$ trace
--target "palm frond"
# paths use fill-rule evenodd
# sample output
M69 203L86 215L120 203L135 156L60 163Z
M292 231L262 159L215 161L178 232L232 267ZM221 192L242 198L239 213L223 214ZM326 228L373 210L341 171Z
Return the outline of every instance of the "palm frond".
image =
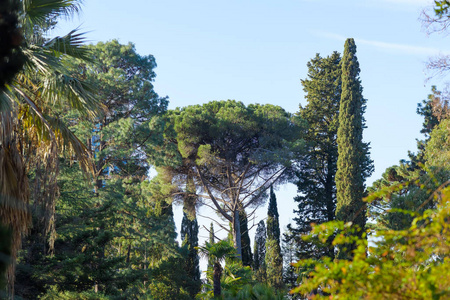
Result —
M43 49L53 51L55 56L59 56L63 54L76 58L81 59L87 62L93 62L90 50L84 46L86 42L84 36L85 33L81 33L76 30L73 30L66 35L61 37L56 37L47 42L43 45Z
M7 84L6 84L3 90L0 91L0 113L3 112L8 112L12 110L13 105L14 101L11 96L11 87Z
M72 108L77 110L84 115L87 115L91 117L95 117L98 111L101 106L97 100L94 93L94 88L86 82L77 79L62 73L54 73L42 79L42 90L41 95L45 102L55 105L61 105L67 104Z
M56 117L45 116L49 124L50 124L54 131L58 144L62 146L64 150L68 151L70 156L72 154L79 163L83 170L87 173L94 173L93 164L91 159L89 150L87 148L76 136L66 125L60 118Z
M61 68L60 60L53 56L50 50L46 50L36 45L31 45L28 47L23 49L23 53L26 58L25 68L26 68L25 72L32 74L37 72L41 74L46 75L51 73L55 71L62 71L62 66Z
M66 150L77 159L80 165L85 172L93 172L93 167L88 149L75 135L60 118L44 114L28 96L22 90L16 89L25 100L27 104L21 111L18 116L22 123L23 129L28 129L30 137L35 136L37 141L52 142L58 143L59 147Z
M46 130L48 138L46 139L56 140L55 136L52 130L50 125L44 117L42 112L34 102L28 96L25 92L20 89L16 87L14 87L15 91L22 97L28 106L31 110L38 118L42 123L44 125L41 130Z
M26 175L26 171L21 154L17 147L17 142L15 118L10 110L0 113L0 224L5 225L12 230L12 247L11 251L13 260L16 258L17 252L20 248L23 235L26 233L31 222L31 216L28 209L29 195L28 179ZM9 290L13 290L14 274L14 264L10 264L7 275L8 279Z
M78 0L22 0L24 20L23 18L23 26L26 28L32 28L37 25L41 25L51 19L59 17L66 17L68 18L80 12L81 5L82 1Z

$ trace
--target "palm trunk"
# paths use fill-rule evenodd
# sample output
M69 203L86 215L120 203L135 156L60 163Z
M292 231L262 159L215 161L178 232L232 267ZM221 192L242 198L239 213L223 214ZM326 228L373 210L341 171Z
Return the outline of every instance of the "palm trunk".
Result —
M219 262L215 262L214 265L213 284L213 289L214 297L219 297L221 294L221 282L222 268Z

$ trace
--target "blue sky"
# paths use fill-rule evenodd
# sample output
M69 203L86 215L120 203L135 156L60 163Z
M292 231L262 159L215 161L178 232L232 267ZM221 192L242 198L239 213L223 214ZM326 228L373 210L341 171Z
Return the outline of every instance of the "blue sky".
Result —
M178 0L156 1L143 0L119 1L84 0L82 15L68 22L63 22L55 34L63 34L77 27L87 32L86 37L92 43L116 39L123 43L133 42L141 55L154 54L157 63L155 89L161 96L169 96L171 108L207 102L213 100L235 99L247 103L270 103L279 105L294 114L305 101L299 79L306 78L307 70L306 63L318 53L325 57L335 51L342 52L345 39L351 37L356 41L364 97L368 99L366 112L367 128L364 133L364 139L371 143L371 156L375 163L375 172L368 182L378 179L386 168L407 157L407 151L416 149L415 139L420 137L421 118L416 114L417 103L426 98L433 83L442 88L444 79L426 81L425 63L430 56L450 53L447 37L440 35L428 36L421 27L420 11L431 2L427 0L325 0L321 1L307 0L232 0L184 1ZM292 199L296 192L294 186L281 187L277 193L282 226L286 225L294 207ZM260 211L260 217L265 217L265 208Z

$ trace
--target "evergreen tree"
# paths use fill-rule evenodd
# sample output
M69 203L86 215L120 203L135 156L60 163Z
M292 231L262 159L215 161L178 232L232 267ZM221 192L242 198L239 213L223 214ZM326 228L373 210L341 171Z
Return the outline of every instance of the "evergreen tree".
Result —
M283 234L282 243L283 265L283 281L285 286L290 290L297 286L297 280L298 276L295 268L292 264L297 262L299 259L297 255L296 245L295 241L291 238L293 234L290 232L286 232Z
M366 101L362 95L362 89L359 77L360 70L356 55L356 46L354 40L350 38L346 40L341 66L342 68L342 88L339 115L339 125L337 133L338 155L336 178L337 199L336 212L337 219L347 222L352 222L359 227L356 235L361 236L365 229L366 219L365 204L362 200L364 193L364 180L373 171L372 162L369 157L368 144L364 144L362 140L363 136L363 130L365 123L363 116ZM341 248L339 254L340 257L351 257L351 253L356 244L350 244L347 249Z
M190 279L190 285L186 287L190 294L193 299L200 290L201 284L200 275L199 258L198 253L196 247L198 247L198 224L196 218L190 219L184 211L181 227L181 237L184 238L182 245L187 251L187 256L183 262L187 274Z
M266 229L265 224L262 219L258 224L255 235L254 244L254 250L253 269L255 273L256 280L262 283L266 281L266 266L265 262L266 250Z
M91 83L98 87L99 96L107 109L94 121L74 110L64 106L60 107L62 119L67 122L80 140L87 140L88 149L95 163L95 175L92 184L88 184L80 169L72 164L72 160L60 160L61 171L58 181L60 195L55 208L57 219L52 223L59 230L55 243L55 254L49 257L44 243L55 235L45 236L36 232L26 240L17 281L19 285L26 283L26 287L21 286L20 293L25 298L49 292L48 287L53 286L59 291L82 292L94 291L108 295L131 293L136 286L148 281L150 276L149 264L167 260L178 253L175 241L174 229L168 217L163 217L165 209L156 183L149 183L146 179L149 166L146 160L146 142L151 141L156 134L150 130L149 124L152 117L165 111L168 101L157 96L151 83L155 75L153 69L156 65L152 56L141 56L136 53L133 44L121 45L116 41L90 46L96 61L95 65L70 59L71 69L75 76L88 78ZM37 212L33 218L34 228L42 227L38 204L34 206ZM30 175L32 184L40 171L37 167L35 172ZM35 204L39 199L39 194L32 194Z
M241 242L242 248L242 262L243 266L252 266L253 264L253 256L251 251L251 247L249 234L248 225L248 221L246 212L242 209L239 213L240 219Z
M213 222L212 221L210 225L209 236L209 242L211 245L215 243L214 228ZM213 261L209 256L208 259L207 272L212 272L213 268Z
M296 183L299 194L293 200L298 203L298 209L293 211L298 215L294 218L295 227L289 226L291 235L289 238L294 240L297 246L297 257L302 258L320 258L324 256L334 258L334 248L331 244L331 240L324 243L317 240L311 241L306 241L301 238L311 231L311 223L318 224L335 220L336 194L335 177L338 152L336 138L338 125L339 107L341 95L341 75L340 56L339 52L333 52L330 56L323 58L318 54L308 64L308 78L301 81L307 102L305 107L300 106L299 115L308 122L309 126L305 137L308 147L305 155L298 158L302 163L296 174Z
M268 211L267 226L266 254L265 258L266 264L267 283L277 289L281 288L283 285L282 277L283 265L283 261L281 252L280 241L280 237L279 216L278 214L276 197L273 191L273 187L271 185L270 191L270 195Z
M200 275L199 258L197 249L198 245L198 233L199 229L196 216L195 205L197 201L197 196L194 183L191 176L186 176L186 193L184 193L183 198L184 212L181 227L182 246L187 253L183 263L189 278L187 282L186 288L193 299L200 290L201 286Z
M421 165L425 165L425 149L431 133L434 128L439 125L442 120L450 116L450 110L448 106L448 95L436 89L436 86L432 86L431 94L428 95L427 99L418 104L417 113L423 117L422 130L419 132L425 135L425 139L417 140L417 153L415 153L408 151L409 161L400 161L403 163L407 163L410 170L417 170L421 169Z
M153 151L156 163L164 163L164 160L173 159L174 163L171 167L176 179L192 174L197 188L201 191L202 202L212 207L227 221L231 223L234 244L240 258L242 258L242 240L240 211L263 204L266 192L270 186L287 177L286 170L292 161L294 148L297 152L302 148L301 129L303 125L280 107L271 105L252 105L246 106L240 102L230 100L226 101L214 101L201 105L190 106L167 113L165 132L165 147L156 147Z

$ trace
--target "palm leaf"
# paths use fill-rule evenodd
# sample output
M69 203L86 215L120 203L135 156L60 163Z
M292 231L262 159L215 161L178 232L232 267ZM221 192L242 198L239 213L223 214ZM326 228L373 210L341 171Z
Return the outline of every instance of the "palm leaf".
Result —
M92 173L94 171L92 162L89 150L76 136L66 125L60 118L56 117L45 116L48 122L54 130L57 140L58 144L62 146L64 150L68 151L72 155L77 159L80 165L84 171Z
M63 54L76 58L81 59L87 62L93 62L90 50L86 47L84 45L86 41L84 37L84 33L78 33L77 30L73 30L66 35L61 37L56 37L47 42L43 45L43 49L53 51L55 56L59 56Z
M26 175L26 171L21 154L17 147L17 140L13 112L2 112L0 115L0 224L5 225L12 229L12 258L15 259L17 252L20 248L22 237L27 231L31 222L31 218L28 207L29 197L28 179ZM14 280L14 264L11 264L8 270L8 281L10 291Z
M53 56L51 50L46 50L36 45L31 45L28 47L23 49L23 53L26 59L25 68L25 72L30 74L34 74L37 72L43 75L49 74L55 71L62 71L62 66L61 68L60 60Z
M35 25L43 25L50 19L62 16L69 17L75 14L79 13L81 4L82 1L78 0L22 0L23 16L24 14L23 24L24 28L28 29L32 29Z
M94 88L86 82L77 79L62 73L54 73L48 76L47 76L42 79L42 92L41 96L43 100L49 104L63 106L65 102L72 108L77 110L81 113L88 116L95 117L98 111L101 106L97 100L94 93Z

